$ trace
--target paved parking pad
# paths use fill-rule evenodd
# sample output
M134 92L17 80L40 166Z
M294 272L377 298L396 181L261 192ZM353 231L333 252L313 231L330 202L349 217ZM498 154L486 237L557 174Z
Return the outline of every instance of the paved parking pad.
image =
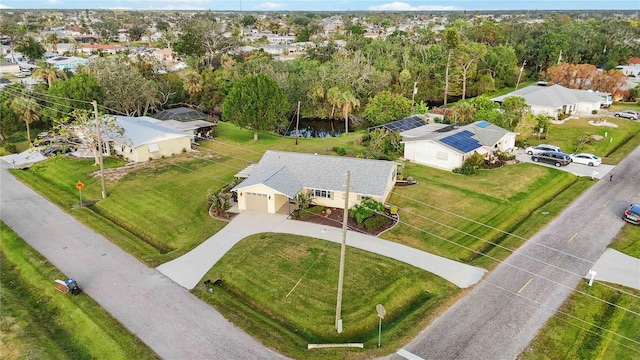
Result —
M571 163L566 166L556 167L553 165L539 162L535 162L531 160L531 155L526 154L523 150L518 150L516 153L516 159L522 162L530 163L534 163L541 166L545 166L558 169L564 171L574 174L578 176L592 176L597 179L601 179L607 177L614 166L612 165L601 164L600 166L594 167L589 166L580 164Z

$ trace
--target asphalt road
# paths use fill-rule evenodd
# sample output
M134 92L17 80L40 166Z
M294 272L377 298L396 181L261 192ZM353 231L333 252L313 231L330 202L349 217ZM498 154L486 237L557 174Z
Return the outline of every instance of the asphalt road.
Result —
M617 165L614 178L610 183L607 178L600 180L575 201L556 218L501 264L473 289L466 297L459 301L403 349L424 359L474 359L513 359L526 349L541 328L572 292L594 264L624 224L621 215L630 202L640 202L640 146L625 159ZM401 355L391 355L391 359L403 359Z
M192 295L186 290L154 269L149 268L101 236L92 231L15 179L7 170L10 165L0 160L0 218L28 243L68 277L74 277L83 291L95 300L164 359L280 359L285 358L270 350L223 318L218 312ZM51 279L51 286L55 285L55 279Z

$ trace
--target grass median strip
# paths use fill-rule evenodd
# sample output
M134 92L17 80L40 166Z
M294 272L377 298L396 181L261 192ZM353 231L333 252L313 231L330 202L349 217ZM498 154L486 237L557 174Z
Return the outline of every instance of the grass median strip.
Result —
M62 274L4 224L0 222L0 266L2 278L0 289L2 304L0 308L0 342L3 358L15 358L86 359L90 358L109 359L157 359L157 355L88 296L84 294L74 296L70 294L62 294L54 289L55 279L67 279Z

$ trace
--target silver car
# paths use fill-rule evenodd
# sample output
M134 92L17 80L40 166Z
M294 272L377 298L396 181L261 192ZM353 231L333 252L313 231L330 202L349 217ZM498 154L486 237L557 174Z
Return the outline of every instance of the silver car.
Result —
M524 149L525 153L529 155L536 155L545 152L561 152L561 148L553 145L543 144L542 144L535 146L531 146Z
M624 111L619 111L614 114L615 117L620 117L629 119L633 120L637 120L640 118L640 114L638 111L632 110L622 110Z

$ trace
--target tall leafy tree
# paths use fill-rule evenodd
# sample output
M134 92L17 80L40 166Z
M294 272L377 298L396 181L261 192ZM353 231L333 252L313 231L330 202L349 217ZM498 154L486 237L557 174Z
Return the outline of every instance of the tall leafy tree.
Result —
M445 33L445 41L444 45L447 50L447 60L445 74L444 106L445 110L447 105L447 100L449 93L449 72L452 54L459 45L460 41L460 36L458 32L455 28L448 28ZM445 116L446 118L446 111Z
M45 51L44 47L41 43L31 36L28 37L28 38L20 43L16 46L16 50L27 56L30 59L34 60L43 58Z
M401 119L409 115L411 111L411 100L399 94L393 94L388 91L383 91L369 100L365 108L364 113L365 118L371 123L377 125L382 124Z
M239 126L248 128L254 132L254 140L258 141L258 131L271 131L278 130L284 126L287 122L286 114L290 111L290 105L285 94L275 81L270 79L261 73L257 75L251 75L233 85L222 106L222 115L223 119L233 122Z
M102 87L98 83L95 77L86 73L79 73L66 80L53 82L47 93L55 97L55 103L47 105L43 110L43 119L49 122L54 122L59 119L68 115L71 111L79 109L92 110L92 106L90 102L95 100L99 103L103 102L104 95Z
M89 67L88 71L94 74L98 82L104 91L104 105L127 115L128 116L145 116L150 110L155 109L160 102L157 85L151 80L145 79L137 68L127 61L119 58L100 58L93 62Z

